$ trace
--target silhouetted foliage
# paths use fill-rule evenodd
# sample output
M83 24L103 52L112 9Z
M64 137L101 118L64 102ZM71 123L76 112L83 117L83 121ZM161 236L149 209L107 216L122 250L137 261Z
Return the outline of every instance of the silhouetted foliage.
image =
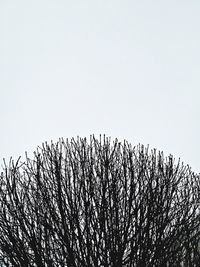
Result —
M27 157L23 165L19 160L15 163L11 160L9 164L4 166L0 181L0 260L4 266L70 267L80 266L95 267L105 266L113 267L128 266L132 267L155 266L169 267L178 266L199 266L200 258L199 243L200 239L199 200L200 184L199 176L194 174L189 167L175 161L172 156L164 158L163 153L148 149L141 145L133 148L128 142L121 143L116 140L112 143L110 139L104 136L98 140L92 135L88 144L86 139L66 140L61 139L55 144L43 144L42 148L38 148L33 160Z

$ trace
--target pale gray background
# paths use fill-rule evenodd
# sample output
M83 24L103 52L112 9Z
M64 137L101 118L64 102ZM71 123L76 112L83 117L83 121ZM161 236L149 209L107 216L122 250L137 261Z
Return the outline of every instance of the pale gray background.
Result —
M27 150L30 155L44 141L56 140L60 137L86 136L103 133L113 138L117 137L121 140L125 139L134 144L141 143L146 144L164 151L166 156L171 152L177 159L181 157L185 164L189 164L195 172L200 172L200 143L199 139L200 133L199 119L200 79L200 0L169 0L165 1L157 0L89 0L0 0L0 159L12 156L16 158Z

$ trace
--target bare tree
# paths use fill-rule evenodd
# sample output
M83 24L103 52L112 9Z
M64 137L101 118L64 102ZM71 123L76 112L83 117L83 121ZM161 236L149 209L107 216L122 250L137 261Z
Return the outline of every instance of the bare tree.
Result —
M120 143L117 139L112 143L110 139L103 136L99 140L92 135L88 144L87 139L67 140L60 139L56 144L45 144L36 151L33 161L27 157L24 163L10 161L9 165L5 164L0 181L0 261L3 266L68 267L94 267L107 266L112 267L175 266L199 266L200 258L199 242L200 238L199 198L200 186L199 176L194 174L189 167L175 161L172 156L164 158L163 153L152 150L141 145L133 148L128 142Z

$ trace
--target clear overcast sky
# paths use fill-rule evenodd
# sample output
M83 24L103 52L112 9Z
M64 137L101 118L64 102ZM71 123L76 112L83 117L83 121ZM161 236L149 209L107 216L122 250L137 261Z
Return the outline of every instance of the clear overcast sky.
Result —
M59 137L87 137L91 134L104 134L120 140L125 139L136 145L140 143L164 151L165 155L173 154L177 160L179 156L185 164L189 164L195 172L200 172L200 56L200 0L171 0L165 1L151 0L78 0L0 0L0 7L0 161L13 155L14 159L28 151L30 157L38 145L45 141L57 141Z

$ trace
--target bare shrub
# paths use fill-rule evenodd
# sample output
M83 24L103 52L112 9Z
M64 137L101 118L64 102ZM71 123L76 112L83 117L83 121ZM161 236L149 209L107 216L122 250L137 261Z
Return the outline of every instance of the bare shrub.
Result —
M5 164L0 180L0 259L3 266L15 266L66 267L85 266L89 267L152 266L199 266L200 258L199 242L200 236L199 229L199 195L200 189L199 176L194 174L189 167L175 161L172 156L164 158L163 153L152 150L141 145L133 148L128 142L120 143L117 139L113 142L104 136L97 139L92 135L88 143L85 138L66 140L60 139L58 143L46 144L37 150L33 159L27 158L23 164L18 161Z

